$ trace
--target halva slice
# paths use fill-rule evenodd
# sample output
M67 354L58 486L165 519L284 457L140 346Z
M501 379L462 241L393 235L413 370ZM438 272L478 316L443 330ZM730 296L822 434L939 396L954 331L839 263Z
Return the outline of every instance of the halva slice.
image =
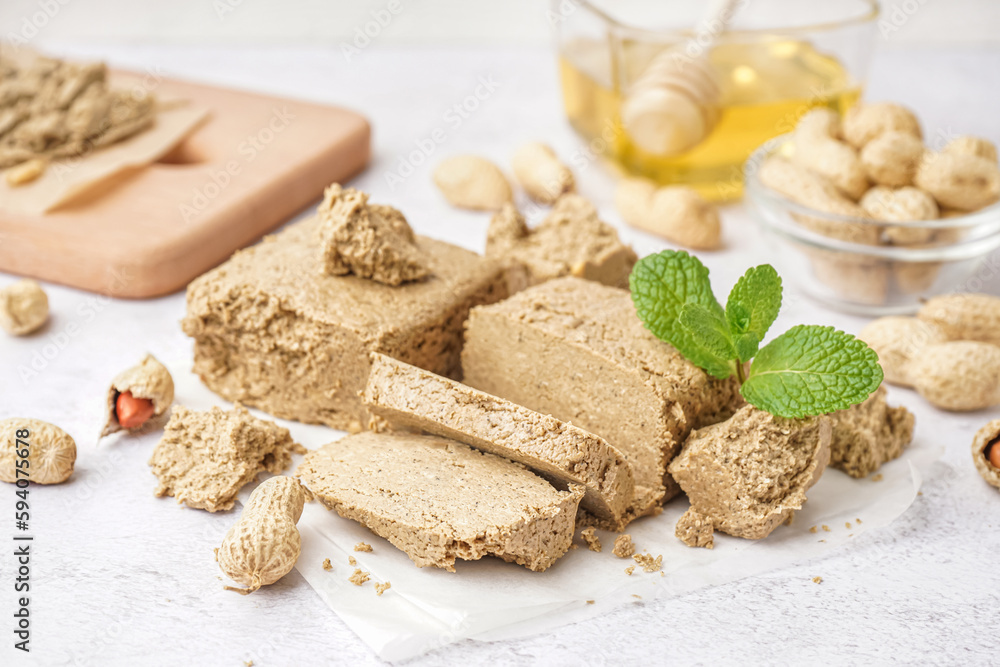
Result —
M352 274L389 285L395 285L424 278L431 272L418 245L412 230L401 212L389 206L368 203L368 195L352 188L345 189L335 183L326 189L323 201L318 210L320 221L320 241L323 260L322 269L325 274L336 275Z
M473 447L520 463L530 468L562 490L576 483L584 487L585 493L580 505L600 522L613 528L618 526L632 498L633 482L631 467L620 453L600 437L547 415L543 415L509 401L376 353L372 357L372 369L363 398L372 411L391 423L460 441Z
M987 424L976 433L972 446L972 454L975 467L986 482L1000 489L1000 461L1000 453L994 450L1000 449L1000 420L993 420Z
M627 519L653 512L660 503L678 493L676 485L666 472L666 467L680 449L680 444L693 428L728 418L742 401L735 378L723 381L715 380L644 328L637 316L628 291L573 277L552 280L524 291L500 303L471 310L462 365L466 384L575 425L601 437L621 453L632 467L636 490Z
M913 439L915 416L904 407L891 407L887 404L885 387L881 386L868 399L861 403L830 415L833 424L830 465L844 471L852 477L863 478L878 470L882 464L899 457Z
M433 435L364 433L349 436L308 453L297 473L305 485L327 507L343 517L357 521L405 552L420 567L434 566L453 571L456 559L476 560L490 554L539 572L546 569L568 550L573 538L576 512L584 490L577 486L562 492L521 465Z
M225 411L217 406L206 412L193 411L183 406L176 406L150 461L150 467L159 480L156 496L172 495L180 503L212 512L231 509L240 489L264 471L279 474L291 464L291 453L305 453L305 448L293 441L288 430L274 423L254 417L238 403L232 410Z
M690 499L691 507L677 524L677 536L691 546L712 546L710 530L718 530L737 537L760 539L767 536L805 503L807 490L819 479L830 458L831 420L826 417L814 417L800 420L782 419L747 404L728 420L693 432L687 440L681 453L669 466L670 472Z
M250 248L237 252L229 261L191 282L187 294L187 313L182 323L183 331L194 339L194 371L208 387L226 399L257 407L275 416L342 429L360 430L371 417L359 398L369 372L369 353L376 350L442 375L459 376L463 325L471 306L497 301L507 294L501 266L470 251L424 237L415 238L432 274L421 281L392 286L352 275L325 275L320 266L323 260L317 245L318 219L300 222Z
M618 287L627 287L629 274L637 259L636 253L620 240L615 228L600 220L594 206L581 196L571 193L560 196L547 217L533 229L529 229L524 218L512 204L507 204L492 218L488 231L486 255L505 261L508 267L509 290L513 293L554 278L571 275Z

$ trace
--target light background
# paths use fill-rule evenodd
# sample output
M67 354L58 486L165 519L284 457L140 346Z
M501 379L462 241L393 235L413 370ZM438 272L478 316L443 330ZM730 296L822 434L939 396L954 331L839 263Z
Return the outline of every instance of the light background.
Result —
M356 29L372 19L372 13L386 8L390 0L3 0L0 4L0 30L3 37L36 29L39 41L110 41L122 43L162 44L307 46L334 45L352 36ZM538 45L547 43L550 37L544 16L548 0L398 0L401 10L378 36L381 45L488 46L517 44ZM888 32L882 45L891 48L919 45L1000 45L1000 3L995 0L891 0L881 3L883 16L898 18L902 29ZM651 8L667 2L690 7L696 0L644 0ZM748 11L754 7L754 0L749 0ZM835 4L847 0L824 0Z

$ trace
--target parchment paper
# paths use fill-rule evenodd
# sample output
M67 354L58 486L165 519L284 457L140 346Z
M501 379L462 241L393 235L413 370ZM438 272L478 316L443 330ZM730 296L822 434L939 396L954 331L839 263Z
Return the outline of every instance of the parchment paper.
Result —
M493 640L526 636L603 613L641 599L679 596L704 587L722 584L817 557L865 533L888 526L912 504L921 484L921 472L944 451L918 438L901 458L882 467L882 481L857 480L830 468L808 494L808 501L790 526L781 526L767 539L755 542L716 534L714 550L687 548L674 535L674 525L688 505L682 497L669 503L660 516L643 518L626 528L640 552L663 556L663 572L646 573L637 565L631 577L623 571L635 561L616 558L610 551L616 534L598 530L604 551L595 554L583 546L570 552L542 574L493 558L456 563L456 574L432 568L418 569L405 554L358 524L341 518L317 502L308 503L298 525L302 538L302 552L296 567L334 612L384 660L395 661L406 659L461 639ZM229 404L207 390L186 366L171 365L177 391L176 402L197 410ZM311 450L344 436L341 432L324 427L274 420L289 429L297 441ZM359 588L348 581L355 568L347 563L352 555L361 569L371 574L371 580ZM353 552L353 546L362 540L374 546L372 553ZM393 587L377 598L373 583L388 581ZM329 557L334 570L323 570L322 561ZM247 486L239 496L245 502L253 488ZM253 411L258 417L274 419L264 413Z

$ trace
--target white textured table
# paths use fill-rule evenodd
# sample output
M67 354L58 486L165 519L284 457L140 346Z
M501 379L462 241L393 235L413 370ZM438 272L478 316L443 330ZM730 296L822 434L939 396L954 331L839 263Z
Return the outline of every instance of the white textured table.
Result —
M95 450L103 396L112 375L150 351L165 360L190 358L191 345L179 330L183 294L142 302L123 302L47 285L54 317L43 333L23 340L0 336L0 416L32 416L59 424L75 437L81 452L72 485L32 489L32 664L218 665L368 664L378 661L296 573L247 599L222 591L211 553L233 518L178 508L169 500L152 498L154 480L145 465L155 438L123 439ZM912 392L891 389L891 400L911 407L918 415L918 436L944 447L944 457L930 468L921 497L890 529L866 535L824 559L674 599L643 602L538 637L488 644L467 641L417 659L423 664L737 663L898 662L995 664L1000 608L1000 577L994 572L1000 547L1000 494L983 483L970 465L969 444L974 429L1000 412L953 416L932 411ZM429 165L450 152L476 151L505 164L513 147L522 140L545 138L566 156L583 148L562 119L553 59L549 51L379 51L376 45L346 63L339 50L222 51L79 46L59 49L70 55L103 57L118 65L199 80L353 106L368 114L374 125L375 161L356 183L380 201L400 206L418 231L482 250L488 216L450 210L430 183ZM895 52L876 59L869 97L901 100L920 111L929 135L949 130L1000 138L1000 52ZM726 251L703 255L717 285L730 285L748 266L767 261L767 252L741 206L725 210ZM14 567L8 546L0 548L0 621L2 664L30 664L11 648ZM827 312L802 299L789 297L780 326L800 322L831 324L856 332L864 320ZM611 205L612 178L596 160L579 173L580 190L599 204L605 219L620 222ZM393 189L385 176L399 167L439 127L446 139ZM622 230L641 255L665 247L650 236ZM0 516L13 511L13 486L0 488ZM999 292L996 262L985 276L985 291ZM8 545L13 529L7 519L0 521L0 540ZM468 113L448 112L457 104L478 108ZM14 279L0 274L0 286Z

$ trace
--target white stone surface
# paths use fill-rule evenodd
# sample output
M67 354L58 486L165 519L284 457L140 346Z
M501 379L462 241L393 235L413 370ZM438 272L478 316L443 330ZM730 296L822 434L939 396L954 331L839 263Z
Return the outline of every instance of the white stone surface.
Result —
M76 438L80 451L76 475L68 486L31 489L34 544L31 601L34 631L30 661L11 648L10 625L4 626L0 664L227 665L375 664L377 660L296 573L247 598L223 591L211 554L233 517L179 508L169 499L153 498L154 480L146 465L156 434L96 445L101 403L111 376L149 351L166 360L189 358L191 346L177 326L183 310L183 294L147 301L117 301L47 284L54 317L43 332L24 339L0 337L0 416L30 416L58 423ZM927 475L922 497L890 529L862 536L832 556L670 600L644 601L543 635L494 643L463 642L416 660L417 664L840 663L870 662L996 664L996 628L1000 626L1000 577L994 572L1000 550L1000 494L976 475L968 453L972 433L1000 410L956 416L933 411L913 392L891 389L891 400L908 406L918 414L918 437L942 446L946 453ZM452 152L473 151L505 163L518 141L542 137L568 156L582 147L562 118L553 59L548 50L367 50L348 65L337 50L221 50L93 46L62 49L68 54L104 57L118 65L145 68L199 80L347 105L366 111L374 123L375 162L354 184L371 191L374 199L401 206L417 230L481 250L488 216L449 209L431 184L427 161L393 191L383 175L438 126L448 137L428 162ZM929 134L946 127L1000 139L995 110L1000 107L1000 53L927 51L884 54L875 63L869 97L901 100L920 111ZM752 222L738 204L724 210L726 250L702 255L717 285L730 285L747 267L769 259ZM801 298L789 296L779 327L799 322L829 323L856 333L865 320L826 311ZM606 220L621 222L611 205L612 177L597 161L579 172L580 190L597 201ZM14 606L12 548L0 548L0 617L10 624ZM460 124L448 121L447 110L474 93L482 80L496 82L496 89ZM11 545L14 488L0 488L0 541ZM641 255L666 247L652 236L622 229ZM18 370L34 362L39 374L22 380ZM989 276L983 289L998 294L1000 278ZM0 274L0 286L16 278Z

